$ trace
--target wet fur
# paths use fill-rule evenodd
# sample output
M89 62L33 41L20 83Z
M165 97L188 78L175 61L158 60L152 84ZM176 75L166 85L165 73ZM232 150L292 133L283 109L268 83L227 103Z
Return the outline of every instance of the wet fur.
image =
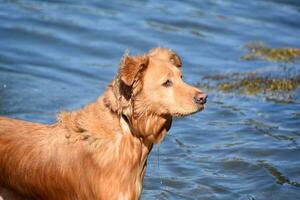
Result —
M141 192L146 168L147 158L154 143L160 143L171 126L173 115L180 115L180 111L174 110L174 114L170 110L166 105L155 105L146 94L154 91L146 91L144 83L152 80L145 81L146 71L157 63L165 64L177 72L181 65L180 58L170 49L157 48L152 50L147 54L130 57L127 53L123 56L117 76L109 85L103 95L98 98L96 102L92 103L77 111L61 113L56 123L51 125L39 124L0 116L0 199L9 200L40 199L46 200L123 199L139 199ZM194 105L188 105L187 109L194 108L189 113L195 112ZM192 93L198 89L188 86ZM191 98L184 94L181 98Z

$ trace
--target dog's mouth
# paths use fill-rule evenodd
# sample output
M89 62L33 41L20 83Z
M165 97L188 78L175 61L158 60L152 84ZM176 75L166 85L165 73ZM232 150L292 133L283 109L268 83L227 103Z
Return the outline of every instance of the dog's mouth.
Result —
M196 112L199 112L203 110L204 110L205 106L204 105L206 104L200 104L198 107L198 111Z
M203 111L205 107L204 104L204 103L202 104L197 104L197 108L194 110L190 112L177 112L172 114L172 116L177 117L183 117L187 116Z
M195 113L203 111L205 107L205 105L204 107L205 103L201 104L198 104L198 108L197 111L193 112Z
M203 111L205 109L206 99L205 102L201 103L197 103L197 109L193 112L187 115L195 114L195 113Z

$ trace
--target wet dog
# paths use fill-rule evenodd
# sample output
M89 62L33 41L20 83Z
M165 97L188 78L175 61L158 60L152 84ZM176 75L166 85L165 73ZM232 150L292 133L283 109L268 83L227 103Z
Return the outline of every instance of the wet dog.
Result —
M184 116L203 110L207 95L200 90L187 84L182 80L181 61L178 55L171 50L163 48L156 48L144 55L130 56L126 53L122 58L118 73L101 96L94 102L77 111L61 113L56 123L49 125L35 123L2 117L0 117L0 199L23 199L63 200L122 199L139 199L141 192L146 168L147 158L154 144L160 143L170 128L173 116Z

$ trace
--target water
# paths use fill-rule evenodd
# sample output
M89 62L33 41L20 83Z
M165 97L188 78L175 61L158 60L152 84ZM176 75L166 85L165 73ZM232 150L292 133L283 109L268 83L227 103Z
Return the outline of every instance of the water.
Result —
M178 52L183 60L184 79L191 84L199 84L204 76L239 72L258 71L280 67L283 64L259 60L249 62L239 59L245 53L244 44L250 41L262 41L273 47L300 47L300 2L296 0L240 1L213 0L203 1L123 1L112 3L104 1L54 1L0 0L0 114L16 118L48 123L54 122L58 111L75 109L95 100L103 91L116 72L119 61L125 50L129 50L131 54L142 53L153 47L160 46L168 47ZM209 91L209 99L206 109L201 113L181 119L176 119L170 132L159 148L154 148L149 160L142 199L239 199L244 200L279 199L300 199L300 103L272 102L261 96L254 96L227 94L217 90ZM299 61L286 64L299 71Z

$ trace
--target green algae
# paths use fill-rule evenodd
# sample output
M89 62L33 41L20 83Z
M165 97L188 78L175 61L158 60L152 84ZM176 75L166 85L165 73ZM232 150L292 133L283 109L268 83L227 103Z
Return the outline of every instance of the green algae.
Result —
M300 73L297 72L293 73L288 73L285 71L277 73L277 72L265 74L267 73L246 72L248 73L236 73L220 74L210 75L203 77L203 81L198 86L208 91L216 91L226 93L241 95L252 96L257 95L264 96L267 100L283 102L295 102L300 97L296 94L300 85Z
M300 71L293 64L286 65L280 65L280 67L274 67L274 70L269 68L258 70L261 72L245 72L241 73L237 72L225 74L211 74L205 76L199 86L208 90L241 95L257 95L265 97L266 100L270 100L278 102L292 102L299 101L300 77ZM241 58L244 60L263 59L268 61L289 63L296 61L296 59L300 58L300 48L294 48L290 47L284 48L271 48L260 42L252 42L245 45L248 51L248 53Z
M244 78L236 80L222 82L218 84L217 85L218 89L227 92L237 91L240 93L248 94L252 94L273 92L289 92L295 90L300 84L300 77L299 75L294 77L285 78L277 77L259 76L251 74L252 75L246 75Z
M249 43L245 45L246 49L247 47L248 53L240 58L243 60L253 60L258 58L260 59L264 59L269 61L280 62L292 62L296 59L300 57L300 48L293 48L289 47L285 48L270 48L265 45L261 42L252 42L254 43Z

